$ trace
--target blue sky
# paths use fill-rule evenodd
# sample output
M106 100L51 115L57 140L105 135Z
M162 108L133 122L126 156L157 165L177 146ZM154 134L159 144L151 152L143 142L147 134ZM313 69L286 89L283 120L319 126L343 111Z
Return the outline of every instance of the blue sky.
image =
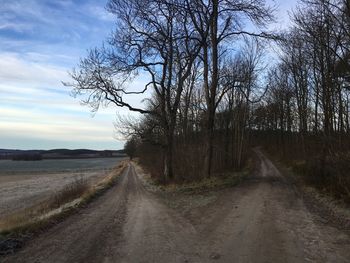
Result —
M111 149L122 149L124 142L120 139L116 141L113 123L117 112L121 115L128 114L126 109L118 109L111 107L101 110L93 116L87 107L80 105L80 101L70 96L70 90L62 85L61 81L70 81L67 72L77 65L80 57L84 57L88 49L100 45L114 27L113 16L105 11L106 0L0 0L0 148L25 149L76 148ZM296 5L294 1L275 1L280 8L277 14L279 21L272 27L283 28L288 24L288 17L286 11ZM138 84L142 84L142 78Z

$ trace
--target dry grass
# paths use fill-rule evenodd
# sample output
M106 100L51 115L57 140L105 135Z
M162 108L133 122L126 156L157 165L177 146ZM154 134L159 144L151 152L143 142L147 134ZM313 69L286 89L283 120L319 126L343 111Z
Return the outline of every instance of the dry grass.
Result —
M217 174L214 175L209 178L204 178L200 180L178 183L172 183L165 185L156 180L139 162L136 158L133 162L138 172L138 174L142 175L141 178L148 189L152 191L178 192L191 193L198 193L221 188L230 187L234 186L238 184L252 172L253 166L251 160L248 161L245 168L239 172L229 172Z
M85 178L81 177L80 178L76 178L73 182L69 184L61 191L55 194L52 198L48 204L48 209L57 208L61 207L62 205L72 201L73 200L77 198L79 198L85 193L89 191L91 187L87 180Z
M50 220L61 217L71 210L89 202L96 196L113 185L126 166L127 162L121 162L118 166L113 169L111 173L95 185L90 185L87 180L82 177L78 178L64 188L60 191L52 195L52 197L45 201L19 212L15 213L0 220L0 238L3 236L16 235L35 231L49 224Z
M343 200L349 204L350 204L350 178L349 174L350 164L350 153L343 153L341 154L335 154L324 159L317 157L310 158L304 162L295 163L293 166L294 171L298 174L302 176L302 180L306 185L311 186L317 189L321 192L329 195L337 199Z
M95 185L91 187L91 189L82 195L83 202L85 203L89 201L96 196L100 194L114 185L119 177L127 166L128 165L128 161L123 161L111 171L111 173Z
M185 183L179 184L174 184L165 185L158 186L164 191L175 192L198 193L210 190L217 189L234 186L241 182L245 176L246 177L249 173L248 169L240 172L235 172L215 175L209 178L205 178L201 180L194 182Z
M34 206L27 208L22 211L17 212L4 218L0 222L0 234L8 234L12 232L20 231L33 224L33 226L41 223L38 222L42 220L46 217L45 215L49 214L54 211L80 197L90 189L90 186L86 180L82 178L76 178L74 181L66 186L60 191L52 195L52 197Z

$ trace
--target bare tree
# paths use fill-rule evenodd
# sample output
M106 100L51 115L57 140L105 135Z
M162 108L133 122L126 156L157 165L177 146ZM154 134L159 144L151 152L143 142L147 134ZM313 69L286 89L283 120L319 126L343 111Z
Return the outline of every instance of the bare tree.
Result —
M172 156L173 152L173 140L177 113L182 93L187 80L190 75L200 47L196 39L196 33L191 26L191 22L183 10L181 1L163 0L146 1L136 0L111 0L108 5L108 10L115 15L118 26L105 47L91 51L87 58L82 60L77 71L72 72L73 83L66 84L73 87L75 95L85 95L85 103L97 110L101 104L111 103L120 107L126 107L130 110L145 114L151 115L159 120L159 123L164 131L163 147L164 151L164 181L173 178ZM135 95L144 94L148 89L153 92L152 107L142 108L132 105L124 99L126 95ZM130 84L139 73L147 74L149 81L144 87L137 87L139 90L130 90Z
M228 40L232 41L242 36L264 37L268 38L272 36L268 33L259 31L257 32L244 30L243 20L247 19L257 26L262 27L273 20L273 15L272 8L268 7L264 0L255 1L249 0L238 1L228 0L218 0L202 1L198 0L192 1L187 1L189 13L193 24L198 34L199 40L202 46L200 57L203 64L203 84L205 93L206 105L206 132L207 136L206 141L206 149L205 160L206 174L210 176L212 168L213 145L214 133L214 123L216 110L226 90L220 88L219 82L220 76L221 59L227 48L226 44Z

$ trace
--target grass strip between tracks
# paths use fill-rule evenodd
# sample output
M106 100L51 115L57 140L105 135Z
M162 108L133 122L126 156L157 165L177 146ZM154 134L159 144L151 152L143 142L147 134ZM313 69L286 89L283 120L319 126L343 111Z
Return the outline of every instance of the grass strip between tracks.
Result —
M183 193L194 194L213 190L217 190L229 187L232 187L237 185L247 178L252 174L254 169L253 165L252 160L249 160L244 168L240 171L233 172L229 171L224 173L216 174L208 178L203 178L197 181L176 183L170 183L166 185L158 183L151 175L137 160L132 161L132 162L143 183L147 189L153 192Z

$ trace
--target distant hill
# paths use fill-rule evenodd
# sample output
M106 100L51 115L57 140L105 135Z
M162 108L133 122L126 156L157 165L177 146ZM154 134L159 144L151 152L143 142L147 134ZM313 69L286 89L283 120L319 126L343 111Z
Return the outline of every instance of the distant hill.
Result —
M42 159L64 159L85 158L98 158L119 157L126 156L123 150L101 150L79 149L62 149L40 150L28 150L6 149L0 149L0 159L16 159L19 160L31 159L26 157L34 156L38 156L40 155Z

